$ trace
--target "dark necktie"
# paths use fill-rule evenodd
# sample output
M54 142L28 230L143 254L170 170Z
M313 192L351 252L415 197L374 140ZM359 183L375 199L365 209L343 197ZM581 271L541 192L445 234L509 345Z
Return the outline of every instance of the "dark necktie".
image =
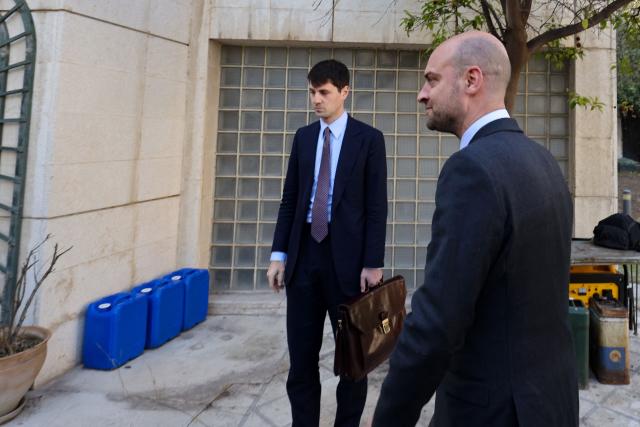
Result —
M328 199L330 180L330 165L331 161L330 144L330 128L326 127L324 133L324 141L316 191L312 211L311 235L317 242L321 242L328 234Z

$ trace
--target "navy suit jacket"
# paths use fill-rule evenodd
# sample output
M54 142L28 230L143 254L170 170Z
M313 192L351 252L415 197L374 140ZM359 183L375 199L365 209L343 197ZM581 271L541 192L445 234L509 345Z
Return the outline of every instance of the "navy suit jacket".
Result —
M387 212L386 161L384 138L381 132L372 127L349 116L339 157L334 183L330 225L331 247L336 274L343 292L347 295L359 294L360 273L363 267L383 268ZM314 174L316 150L320 129L320 122L318 121L297 130L293 142L271 251L287 252L285 272L285 284L289 286L295 270L303 230L309 207Z
M578 426L578 391L574 352L568 322L568 288L572 223L572 201L564 178L555 160L545 148L527 138L513 119L499 119L481 128L468 147L451 156L441 170L436 193L436 209L432 223L432 239L428 247L424 283L412 297L412 309L390 360L389 372L383 384L373 420L373 426L414 426L423 406L437 390L433 426Z

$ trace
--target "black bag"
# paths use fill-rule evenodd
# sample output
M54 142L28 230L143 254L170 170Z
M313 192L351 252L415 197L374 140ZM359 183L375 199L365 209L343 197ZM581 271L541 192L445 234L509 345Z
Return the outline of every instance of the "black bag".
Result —
M593 241L596 245L614 249L631 250L640 250L640 225L633 218L626 214L616 213L600 221L593 231L594 235Z
M338 324L334 364L334 374L345 376L353 380L360 380L387 359L395 346L401 331L406 313L405 308L406 288L404 278L400 276L395 276L370 290L349 304L341 304L338 308Z

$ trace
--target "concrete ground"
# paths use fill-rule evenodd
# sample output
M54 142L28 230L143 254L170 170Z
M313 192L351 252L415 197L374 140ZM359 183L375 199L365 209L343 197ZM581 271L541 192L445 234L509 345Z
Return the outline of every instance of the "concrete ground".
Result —
M119 369L107 372L76 368L54 381L29 393L24 411L6 426L52 427L149 426L288 426L291 422L285 385L288 363L286 342L283 294L229 294L213 296L212 314L206 321L155 350L149 350ZM592 377L588 390L580 392L581 426L640 426L640 338L631 335L631 368L633 373L631 385L623 386L601 385ZM327 322L320 364L323 391L321 426L332 426L335 412L335 389L338 381L333 375L333 340ZM362 422L371 417L387 367L381 366L369 376L369 393ZM433 410L433 401L424 408L419 426L427 426Z

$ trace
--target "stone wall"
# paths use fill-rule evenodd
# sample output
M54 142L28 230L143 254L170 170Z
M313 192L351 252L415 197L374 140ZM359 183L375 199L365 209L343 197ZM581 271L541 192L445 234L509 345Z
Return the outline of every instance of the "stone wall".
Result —
M575 62L572 72L573 86L576 93L585 96L598 97L604 104L603 111L593 110L578 107L573 110L573 149L570 157L572 161L570 178L571 188L574 199L574 236L579 237L592 237L594 228L598 221L617 211L617 165L618 151L616 72L612 66L616 64L615 43L615 33L611 31L600 31L592 29L580 35L580 41L585 49L584 58Z
M48 233L64 247L73 246L40 292L33 321L52 329L53 333L45 366L38 380L44 382L79 363L86 304L103 296L130 288L133 284L151 279L176 267L177 238L181 186L182 154L185 129L188 55L191 0L166 0L31 0L38 44L23 230L22 252L35 245Z

